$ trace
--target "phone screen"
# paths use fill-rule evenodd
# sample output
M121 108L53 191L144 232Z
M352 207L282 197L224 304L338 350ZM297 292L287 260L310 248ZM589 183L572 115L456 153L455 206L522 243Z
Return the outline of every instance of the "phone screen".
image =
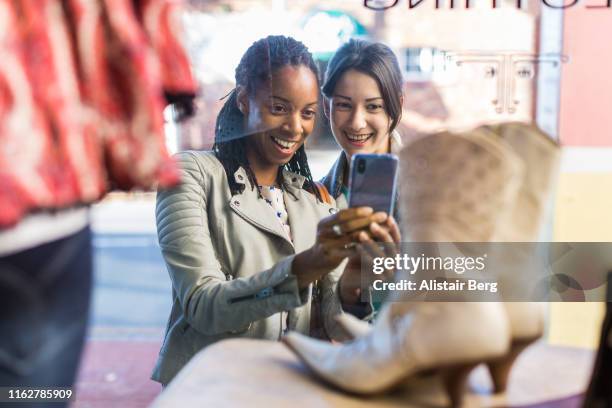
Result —
M398 160L396 156L391 154L357 154L352 157L349 184L349 207L369 206L373 208L375 212L382 211L392 215L394 208L394 199L395 195Z

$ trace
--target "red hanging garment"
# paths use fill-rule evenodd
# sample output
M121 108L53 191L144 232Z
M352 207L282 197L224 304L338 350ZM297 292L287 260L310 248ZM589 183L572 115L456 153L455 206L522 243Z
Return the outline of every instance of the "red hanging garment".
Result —
M17 13L12 2L0 2L0 176L0 225L8 225L16 222L30 206L49 206L55 202L51 188L53 176L47 167L39 167L51 156L51 132L42 112L34 100L34 94L26 66L23 45L21 40ZM24 146L32 146L26 150Z
M163 91L159 62L130 1L121 0L22 0L0 2L0 229L14 224L25 214L36 209L53 209L91 202L100 198L110 188L116 187L127 190L134 188L170 187L179 181L179 172L166 150L163 123ZM190 71L186 83L193 80Z
M0 51L0 81L3 85L3 107L0 114L0 145L4 147L0 159L0 227L14 224L28 211L35 208L60 208L72 205L76 202L89 202L99 197L102 192L101 166L97 157L86 160L87 147L95 149L91 140L84 139L79 119L81 106L73 70L70 45L66 34L61 5L56 1L38 1L26 0L19 2L2 2L2 15L7 20L0 24L2 28ZM80 181L76 176L79 166L83 169Z
M163 99L159 64L135 15L132 3L124 0L103 0L106 26L105 40L107 44L106 59L110 87L105 89L96 89L96 92L108 92L108 96L115 102L115 106L108 105L108 112L112 115L110 125L114 128L106 135L105 148L110 176L119 187L128 188L134 185L150 187L157 179L162 187L177 183L179 175L173 161L168 158L164 147L165 143L163 124Z
M182 9L182 0L137 0L137 6L145 30L156 53L160 62L163 88L171 103L173 98L179 98L183 96L190 98L194 98L197 88L197 84L191 70L188 58L180 42L182 32L180 22L180 13Z
M53 167L58 176L54 187L56 198L55 207L62 207L82 203L89 203L100 198L106 190L102 153L99 141L94 132L95 125L90 118L90 114L83 104L81 96L75 62L75 49L69 35L69 27L61 0L24 0L20 2L25 23L23 36L27 52L27 65L35 92L36 102L44 111L52 129L53 135L54 162L47 164Z

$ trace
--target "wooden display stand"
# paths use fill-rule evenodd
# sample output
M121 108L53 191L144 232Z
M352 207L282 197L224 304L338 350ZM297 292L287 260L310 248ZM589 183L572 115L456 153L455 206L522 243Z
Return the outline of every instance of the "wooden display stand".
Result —
M349 408L376 407L443 407L449 404L435 376L412 381L390 394L367 398L351 395L329 387L317 380L286 346L281 343L258 340L239 339L223 341L209 347L195 356L151 405L156 408L195 407L345 407ZM512 371L508 390L505 394L491 395L491 383L485 367L480 366L471 374L469 391L466 395L464 407L578 407L588 383L593 363L593 352L589 350L549 346L540 342L530 347L519 357Z

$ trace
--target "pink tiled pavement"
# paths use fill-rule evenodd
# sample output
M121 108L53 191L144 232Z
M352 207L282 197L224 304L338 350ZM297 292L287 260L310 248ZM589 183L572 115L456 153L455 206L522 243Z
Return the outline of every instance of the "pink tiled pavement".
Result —
M87 408L106 408L110 407L137 408L148 406L161 390L161 386L149 378L160 347L160 341L110 340L89 340L86 345L76 386L76 399L70 407Z

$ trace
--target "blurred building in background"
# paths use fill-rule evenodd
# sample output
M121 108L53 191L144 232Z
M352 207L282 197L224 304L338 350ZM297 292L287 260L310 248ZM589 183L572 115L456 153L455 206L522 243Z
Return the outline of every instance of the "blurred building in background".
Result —
M536 115L535 98L538 66L529 59L539 51L540 5L532 1L522 9L517 9L514 1L501 1L495 9L487 2L479 2L467 8L436 7L436 1L424 1L417 7L409 9L407 1L400 1L398 5L384 12L377 12L364 7L362 1L320 0L291 1L283 0L223 0L202 2L194 0L185 16L186 40L201 87L198 117L190 123L176 130L176 147L182 149L209 148L213 141L214 120L222 104L220 100L233 86L234 69L244 51L253 42L269 34L280 34L292 36L304 42L315 56L323 73L328 60L336 49L350 38L361 38L385 42L394 50L399 59L405 78L405 111L401 131L407 138L419 131L432 129L440 125L469 126L474 124L474 117L481 121L528 120ZM323 122L309 140L310 146L335 147ZM558 63L555 67L558 76L560 67Z

